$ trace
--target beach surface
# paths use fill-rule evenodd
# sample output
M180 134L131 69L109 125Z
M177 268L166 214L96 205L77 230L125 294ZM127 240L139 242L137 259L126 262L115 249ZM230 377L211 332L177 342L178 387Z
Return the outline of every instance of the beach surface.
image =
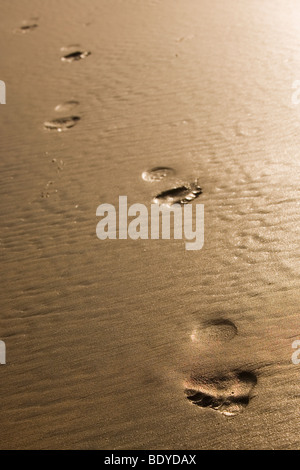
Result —
M0 365L0 449L300 449L300 365L292 364L293 342L300 339L299 191L300 183L300 105L293 104L293 83L300 78L300 4L292 0L108 0L71 0L44 2L36 0L2 0L0 8L1 78L6 84L6 105L0 105L0 163L1 167L0 234L2 280L0 288L0 339L6 344L6 365ZM205 204L205 241L201 251L186 251L184 240L99 240L96 235L96 208L104 202L118 207L119 196L127 196L129 205L139 203L150 207L154 195L197 180L203 193L189 204ZM141 173L157 167L171 168L174 172L157 182L144 181ZM58 133L57 122L71 127Z

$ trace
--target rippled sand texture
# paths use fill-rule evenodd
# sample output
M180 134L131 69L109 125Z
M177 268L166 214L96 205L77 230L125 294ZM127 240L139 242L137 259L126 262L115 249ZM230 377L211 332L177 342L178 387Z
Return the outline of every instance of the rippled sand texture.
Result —
M1 449L299 449L300 424L299 413L300 366L291 364L292 342L300 337L299 198L300 106L291 105L292 83L299 78L300 6L292 0L219 1L215 0L112 0L104 2L96 0L59 1L17 0L0 4L1 77L7 85L7 104L0 107L1 137L1 260L3 275L1 285L0 337L7 345L7 366L0 366ZM99 241L96 236L96 207L103 202L118 205L119 195L127 195L129 205L137 202L149 205L156 196L196 180L203 193L189 204L205 204L205 245L201 251L186 251L184 240ZM173 169L160 178L156 169Z

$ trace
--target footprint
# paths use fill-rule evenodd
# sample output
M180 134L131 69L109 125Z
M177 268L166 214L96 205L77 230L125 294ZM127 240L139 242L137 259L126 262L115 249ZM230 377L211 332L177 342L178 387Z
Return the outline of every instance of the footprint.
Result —
M185 392L189 401L197 406L205 408L210 408L217 411L226 416L234 416L244 411L252 397L252 392L257 383L257 378L255 374L249 371L234 371L224 376L213 376L213 377L198 375L193 375L185 384Z
M216 342L227 342L232 340L237 334L238 330L234 323L229 320L225 319L221 319L219 320L215 320L202 323L200 327L194 330L191 335L191 339L193 343L197 343L203 345L210 343L212 344Z
M202 194L202 190L196 181L195 183L174 188L162 192L153 198L153 202L158 204L170 206L177 203L180 204L185 204L191 202L201 194Z
M73 52L77 49L81 48L81 45L79 44L72 44L70 45L61 47L60 49L62 52L66 52L69 53Z
M78 101L74 100L70 100L63 103L59 104L55 107L55 111L60 112L65 112L70 111L76 107L80 104Z
M48 198L52 195L50 194L54 194L58 193L58 190L54 188L53 187L54 181L48 181L44 189L41 193L41 198Z
M48 130L56 130L60 132L64 131L70 128L75 126L80 119L80 117L76 116L70 116L68 117L64 117L44 122L44 128Z
M62 61L67 62L72 62L80 60L85 58L92 54L90 53L92 52L86 51L77 50L69 53L60 58Z
M191 342L201 346L201 349L194 349L193 360L190 376L184 383L185 393L189 402L203 408L210 408L226 416L234 416L244 411L253 396L253 390L257 383L257 376L251 371L247 370L243 370L243 366L233 367L229 363L232 351L236 362L236 349L227 343L233 340L238 332L236 325L231 321L223 318L204 322L196 329L191 333ZM209 363L210 371L212 366L214 370L210 372L208 368ZM201 355L197 358L201 350Z
M14 30L14 33L19 33L23 34L31 31L36 29L38 26L38 24L34 22L24 22L24 24L20 27Z
M175 170L171 168L165 167L156 167L148 171L143 172L142 175L143 180L149 182L155 182L160 181L165 178L171 176L175 175Z

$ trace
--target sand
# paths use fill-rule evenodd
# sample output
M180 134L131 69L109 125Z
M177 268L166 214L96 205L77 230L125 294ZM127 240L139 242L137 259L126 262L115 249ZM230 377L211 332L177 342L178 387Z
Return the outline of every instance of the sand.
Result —
M300 106L292 104L293 82L299 78L300 6L292 0L201 0L109 0L70 0L60 1L17 0L0 2L1 77L7 88L6 105L0 105L1 141L1 282L0 339L6 342L7 365L0 365L0 449L300 449L299 403L300 367L292 363L292 342L300 337L299 300L299 206ZM201 251L186 251L183 240L99 240L96 236L96 208L103 203L118 204L119 195L127 195L129 204L140 203L150 206L153 196L176 185L197 180L203 190L197 201L205 206L205 244ZM173 169L176 174L159 181L144 181L142 173L161 166ZM67 131L44 130L44 123L68 117Z

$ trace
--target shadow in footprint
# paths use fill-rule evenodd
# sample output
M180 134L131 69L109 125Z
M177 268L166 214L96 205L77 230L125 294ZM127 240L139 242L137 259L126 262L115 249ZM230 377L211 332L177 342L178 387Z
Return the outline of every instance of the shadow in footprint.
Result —
M44 128L48 130L57 130L59 133L75 126L80 119L80 117L76 116L67 116L69 117L65 117L54 119L50 121L45 121L44 124Z
M253 372L247 371L234 371L224 376L207 377L199 375L191 377L186 383L185 392L189 401L198 406L204 408L210 408L217 411L226 416L233 416L242 412L248 405L252 396L252 392L257 383L257 377Z
M153 202L161 205L165 205L170 206L174 204L186 204L192 201L200 195L202 194L202 190L200 186L196 182L191 184L178 187L167 190L160 193L153 198Z
M78 61L87 57L92 53L88 51L82 51L78 50L73 52L72 52L61 57L61 60L64 62L71 62Z

